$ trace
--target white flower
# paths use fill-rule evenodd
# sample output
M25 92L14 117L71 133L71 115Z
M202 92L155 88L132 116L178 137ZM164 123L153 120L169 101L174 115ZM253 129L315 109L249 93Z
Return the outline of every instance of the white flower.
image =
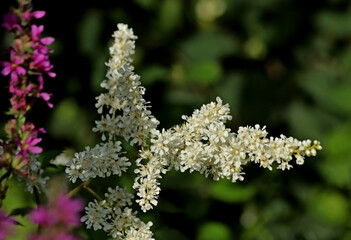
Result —
M88 229L90 229L92 226L95 231L109 225L107 222L109 211L109 209L104 206L106 201L98 202L95 199L94 202L89 202L88 206L86 207L85 208L86 215L81 218L81 221L86 223Z
M66 172L70 180L74 183L79 177L82 181L86 181L90 178L103 177L107 177L111 175L116 175L120 176L122 172L126 171L131 164L125 156L121 156L121 142L117 141L113 143L114 142L109 141L109 142L96 145L92 150L87 146L85 151L75 154L74 158L67 164Z
M114 206L118 208L126 207L127 206L131 206L132 204L133 195L127 192L126 188L121 188L118 186L115 187L117 188L113 189L109 187L108 189L108 193L105 193L106 200L107 198L109 203L109 204Z

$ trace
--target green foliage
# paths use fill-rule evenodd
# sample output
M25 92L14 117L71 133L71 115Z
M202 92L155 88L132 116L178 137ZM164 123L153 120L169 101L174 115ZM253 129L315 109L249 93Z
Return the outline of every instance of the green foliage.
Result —
M205 31L196 33L190 38L181 43L180 50L184 52L184 54L192 60L197 61L211 60L220 58L231 55L238 51L239 46L236 40L232 37L220 31Z
M210 193L211 197L217 200L232 204L240 202L246 202L253 198L254 194L255 194L255 190L254 186L250 185L244 186L246 185L241 185L237 184L233 185L229 180L221 180L212 184L211 183Z
M197 240L228 240L232 239L229 227L221 223L215 222L207 222L201 226L198 233Z

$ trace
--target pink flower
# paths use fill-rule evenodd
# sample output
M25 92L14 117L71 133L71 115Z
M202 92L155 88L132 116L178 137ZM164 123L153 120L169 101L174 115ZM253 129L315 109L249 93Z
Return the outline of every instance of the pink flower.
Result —
M28 20L29 20L33 17L34 18L39 19L45 16L46 12L44 11L35 11L33 12L27 12L23 13L22 17L23 15L23 19L24 18Z
M57 214L61 223L67 226L75 227L80 226L81 222L80 221L80 217L79 212L83 209L84 205L82 201L79 199L72 199L67 196L68 195L60 194L57 198L54 206L56 210L58 210Z
M8 14L4 14L3 21L3 22L2 26L9 30L10 32L13 29L17 28L18 30L22 30L19 24L18 25L18 20L17 16L11 13L6 13Z
M35 68L40 72L44 72L50 76L51 77L55 77L56 75L55 73L50 71L53 67L53 66L50 62L48 55L40 52L41 51L34 50L33 55L33 62L31 62L31 68Z
M36 138L32 136L29 136L27 140L25 142L26 146L27 144L27 149L31 152L37 154L38 154L42 152L42 148L35 146L37 144L43 139L40 138Z
M1 72L2 75L6 76L10 74L11 74L11 79L13 82L17 82L18 78L18 75L24 75L26 74L26 70L21 66L20 65L22 62L22 57L20 56L16 56L16 55L15 51L11 51L11 62L4 61L0 62L0 64L4 67Z
M65 232L61 232L61 233L52 234L47 236L33 235L29 237L29 240L82 240L71 234Z
M80 212L83 208L84 204L80 199L72 199L68 196L63 193L59 193L57 197L51 202L46 206L41 206L34 210L30 214L30 218L32 222L38 224L41 228L41 233L30 236L29 240L80 240L69 232L72 227L76 227L80 225Z
M23 143L19 141L17 142L17 146L18 146L22 149L18 152L17 156L22 156L24 161L26 161L28 153L29 152L36 154L38 154L42 152L42 148L35 145L38 144L43 139L39 138L36 138L36 136L29 136L24 143Z
M51 226L55 224L56 223L55 216L52 212L48 211L45 207L41 206L39 206L39 207L31 212L30 217L30 218L32 222L41 226Z
M39 41L40 34L43 32L44 28L44 26L42 25L38 26L34 24L32 25L31 26L32 40L35 41Z
M44 45L50 45L51 44L56 40L52 37L44 37L46 38L42 38L40 41L40 43L42 43Z
M16 226L16 221L6 216L2 210L0 210L0 240L5 240L7 236L11 235L14 233L13 228L15 224Z
M42 148L35 146L43 139L37 137L39 133L45 133L45 131L43 128L35 129L34 123L30 123L28 122L21 127L22 132L26 133L28 137L25 139L18 139L15 141L17 146L21 149L20 150L17 154L16 156L22 156L24 162L28 161L27 160L27 156L29 152L31 153L38 154L42 152Z
M37 11L32 12L32 16L37 19L39 19L45 16L46 12L44 11L37 10Z
M53 104L49 102L50 99L52 94L47 93L43 92L45 93L40 93L40 97L45 101L46 101L46 102L50 108L53 108Z

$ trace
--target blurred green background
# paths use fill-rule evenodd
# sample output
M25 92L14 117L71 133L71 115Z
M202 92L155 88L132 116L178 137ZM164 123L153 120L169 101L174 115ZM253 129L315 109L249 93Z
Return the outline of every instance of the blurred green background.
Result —
M266 125L271 136L283 134L301 139L317 139L321 141L323 149L317 157L308 158L303 166L295 166L291 171L265 170L253 164L246 167L245 181L234 184L225 180L214 182L198 174L170 172L161 182L161 192L159 204L153 211L139 216L154 221L152 229L157 240L167 239L226 240L232 239L249 240L297 239L308 240L351 240L351 4L349 0L180 0L80 1L33 1L35 10L47 10L47 16L38 22L45 24L45 34L57 38L52 47L55 51L51 57L57 77L46 81L46 89L53 94L54 110L38 102L31 115L31 120L48 131L42 144L46 152L43 158L50 158L63 151L69 152L82 150L87 145L94 146L100 138L90 131L98 117L95 108L95 98L102 90L99 85L104 78L106 68L104 64L109 58L108 49L112 41L111 36L118 22L127 23L138 37L134 64L136 73L140 75L142 84L147 88L145 99L151 102L153 114L161 121L160 127L165 129L181 122L181 115L189 113L219 96L231 106L232 121L227 124L235 132L241 125ZM131 170L125 177L102 180L93 187L103 194L111 180L118 184L131 187L134 175ZM8 110L8 95L5 88L7 78L1 77L1 112ZM103 239L104 233L80 230L85 239ZM10 45L10 37L1 29L1 51ZM1 13L5 12L14 1L1 1ZM47 174L53 175L63 169L47 169ZM3 125L7 118L1 115L1 134L3 137ZM19 200L21 195L17 193L11 198ZM92 198L85 193L81 193L88 200Z

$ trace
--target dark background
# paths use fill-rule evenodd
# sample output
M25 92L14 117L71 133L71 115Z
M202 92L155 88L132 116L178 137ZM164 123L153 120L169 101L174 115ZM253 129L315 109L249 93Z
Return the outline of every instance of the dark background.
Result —
M95 98L102 90L99 85L104 78L106 68L104 64L109 58L108 48L112 40L111 36L119 22L128 24L138 37L134 59L135 72L141 76L141 82L147 89L145 100L151 101L152 113L161 121L160 128L167 128L182 122L181 115L190 115L195 108L214 100L217 95L231 106L232 121L227 124L234 132L241 126L258 124L265 125L271 136L283 134L301 139L319 139L324 149L315 157L308 158L303 166L295 166L291 171L267 170L250 163L246 168L245 182L231 183L223 179L217 183L196 174L170 172L161 182L161 192L159 204L153 211L140 217L154 221L153 231L156 239L246 239L299 239L303 240L332 239L351 240L350 192L351 193L351 4L348 0L305 1L297 0L159 0L101 1L33 1L34 10L45 10L48 14L36 23L45 25L44 35L55 37L51 59L58 77L54 79L46 78L45 89L53 94L54 109L49 109L43 102L38 102L29 117L36 125L48 129L41 146L50 154L66 151L67 155L83 150L86 145L93 146L100 140L91 130L98 116L95 107ZM8 109L8 95L5 89L7 78L1 76L2 87L0 93L2 113ZM111 178L118 185L131 186L134 175L131 170L123 179ZM85 239L103 239L104 233L80 230ZM1 50L5 50L11 43L9 35L1 29ZM94 188L103 193L112 180L102 180ZM8 7L16 1L0 1L1 13L7 12ZM0 117L1 127L6 122L7 116ZM54 174L58 170L48 170L48 174ZM82 193L89 201L89 196Z

